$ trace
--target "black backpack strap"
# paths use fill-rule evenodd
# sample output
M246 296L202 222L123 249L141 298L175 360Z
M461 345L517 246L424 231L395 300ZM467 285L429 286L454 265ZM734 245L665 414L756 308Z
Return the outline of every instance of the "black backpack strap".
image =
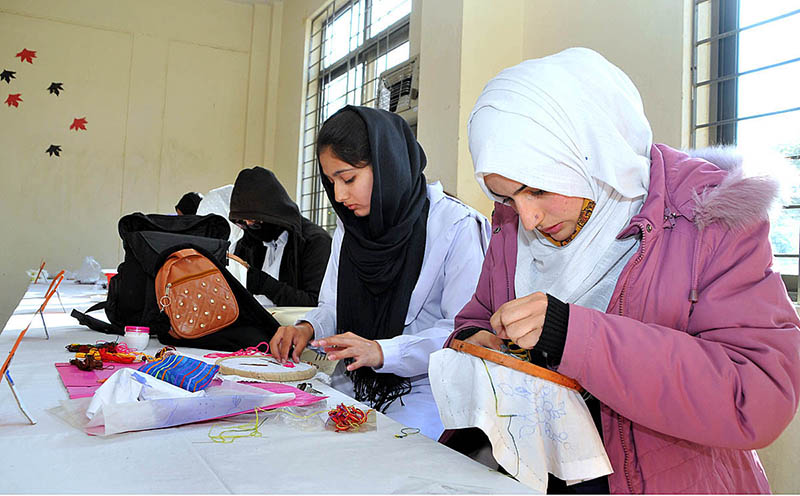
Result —
M99 308L105 307L105 302L101 302L88 309L86 313L79 312L78 310L73 309L70 315L74 318L82 325L99 332L107 334L124 335L124 330L118 326L103 321L87 315L90 311L96 310L99 305L103 305Z
M86 314L90 313L90 312L102 309L105 309L107 305L107 301L103 301L98 303L97 303L89 308L85 311Z

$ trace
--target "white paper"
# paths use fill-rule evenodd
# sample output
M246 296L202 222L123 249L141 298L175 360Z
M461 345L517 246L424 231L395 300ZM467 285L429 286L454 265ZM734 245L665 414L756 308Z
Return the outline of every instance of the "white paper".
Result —
M129 368L122 368L109 377L95 392L86 414L90 420L103 407L114 404L133 402L141 400L175 398L205 395L204 391L191 392L156 378L151 375Z

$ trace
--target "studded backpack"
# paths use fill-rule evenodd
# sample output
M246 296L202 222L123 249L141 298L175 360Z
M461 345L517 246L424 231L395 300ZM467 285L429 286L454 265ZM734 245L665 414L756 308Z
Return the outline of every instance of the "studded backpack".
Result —
M172 253L157 272L155 279L155 290L160 309L169 317L170 323L169 333L173 338L193 339L209 335L225 328L235 322L240 314L236 298L220 269L195 249L187 248Z
M110 280L107 300L89 308L84 314L74 309L72 314L81 324L103 333L122 335L124 326L131 325L150 327L150 335L165 345L190 347L223 351L236 351L271 339L279 325L275 319L227 269L227 259L229 228L226 220L219 215L195 216L191 215L175 216L136 213L123 216L118 223L126 259L118 267L117 274ZM187 249L197 253L188 258L202 270L185 267L182 258L173 259L173 255ZM190 304L189 326L198 325L194 330L174 323L183 321L186 314L178 309L185 309ZM108 323L85 314L104 307ZM214 294L221 294L235 304L220 303ZM161 272L169 281L156 285L156 278ZM169 288L169 304L164 307L166 292L166 283L173 283ZM195 282L199 291L184 292ZM172 268L161 271L168 259ZM208 296L202 291L210 287ZM203 296L196 302L198 293ZM239 313L230 313L235 308ZM183 337L192 332L192 337ZM209 306L198 305L198 301Z

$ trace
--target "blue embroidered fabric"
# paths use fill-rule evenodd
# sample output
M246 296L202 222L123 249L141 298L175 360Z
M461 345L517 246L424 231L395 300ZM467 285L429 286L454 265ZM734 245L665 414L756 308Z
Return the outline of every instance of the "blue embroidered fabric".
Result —
M211 365L196 359L180 355L170 355L160 360L143 364L138 370L153 376L159 379L192 392L206 388L219 370L219 365Z

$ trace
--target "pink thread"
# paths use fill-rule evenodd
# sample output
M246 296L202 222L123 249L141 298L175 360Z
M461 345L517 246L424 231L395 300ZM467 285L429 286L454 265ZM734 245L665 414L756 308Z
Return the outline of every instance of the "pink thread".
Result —
M262 341L254 347L250 347L230 353L210 353L203 356L206 358L223 358L237 356L269 355L269 344ZM287 368L293 368L296 366L291 361L281 364ZM266 350L262 352L258 348L262 346L266 346Z
M209 358L222 358L234 356L268 355L269 349L269 344L262 341L254 347L250 347L230 353L212 353L204 355L204 357ZM258 349L262 345L266 347L266 350L263 352Z
M119 342L116 346L116 352L119 353L134 353L133 350L130 350L127 345L123 342Z

